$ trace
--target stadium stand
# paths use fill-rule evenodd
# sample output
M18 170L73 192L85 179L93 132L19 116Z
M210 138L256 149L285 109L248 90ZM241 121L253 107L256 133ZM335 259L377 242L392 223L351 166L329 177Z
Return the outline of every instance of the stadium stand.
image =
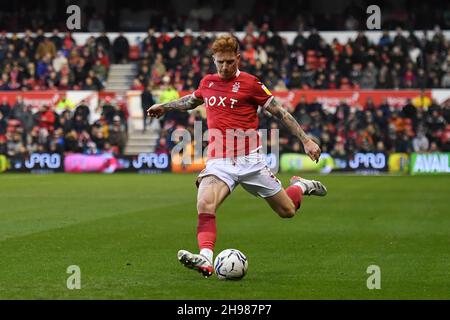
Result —
M418 89L447 87L450 74L450 58L449 43L439 29L430 39L425 33L419 40L413 32L404 37L402 28L398 28L393 38L386 31L377 42L371 43L361 31L355 39L342 44L335 38L331 44L325 42L318 32L313 32L306 38L300 32L291 45L279 35L268 36L263 32L257 35L248 31L241 40L242 54L242 69L256 75L270 88L276 91L286 91L290 89ZM368 100L366 104L360 107L339 104L334 115L317 103L299 103L291 111L308 132L320 140L324 151L341 157L358 152L400 152L449 151L449 105L441 106L432 100L423 106L420 101L410 101L400 108L394 108L386 103L379 106ZM192 91L204 75L214 71L206 45L210 41L204 34L193 39L189 34L183 37L175 34L171 39L166 33L157 38L153 30L149 30L148 35L140 45L142 58L135 84L153 86L157 91L163 78L169 76L174 87L178 90ZM179 113L177 117L166 117L161 126L163 128L158 148L171 148L170 140L171 132L181 126L193 130L192 124L199 119L199 112L189 116ZM282 131L281 152L300 152L301 145ZM261 113L261 128L278 128L278 124ZM180 52L177 43L185 44Z
M100 119L89 123L90 110L85 104L81 104L72 110L68 110L58 113L49 105L42 105L37 112L32 112L30 105L24 104L22 96L18 96L16 103L12 107L4 100L0 106L0 153L10 157L25 156L35 152L40 153L49 152L63 154L67 152L74 152L88 154L96 154L108 152L118 155L123 154L127 138L127 123L128 113L126 105L112 101L108 97L103 101Z
M377 43L370 42L362 32L354 39L343 45L336 40L326 43L317 31L305 38L300 32L291 45L275 32L271 37L264 32L266 25L259 34L247 32L241 40L243 55L241 68L255 74L269 87L276 91L295 89L402 89L446 87L450 77L448 41L439 31L430 38L418 38L411 33L405 38L399 28L393 39L384 33ZM325 151L332 153L349 153L359 151L412 152L418 138L426 150L448 151L449 119L448 106L440 106L433 102L427 109L406 104L401 111L385 106L368 105L355 112L346 111L343 118L328 113L319 105L310 113L311 105L299 104L291 111L310 133L322 141ZM57 31L50 37L44 37L42 29L38 29L35 36L28 30L22 38L1 36L2 80L1 90L74 89L102 90L110 64L107 37L88 37L86 43L78 46L69 33L60 38ZM0 130L2 151L10 155L38 151L63 151L99 152L103 150L110 131L114 128L113 116L87 128L78 123L84 120L75 113L59 115L43 109L32 115L30 109L19 101L11 107L5 101L0 108L1 120ZM194 90L202 76L213 71L208 45L211 40L204 32L195 37L190 33L157 33L151 28L146 37L137 46L130 46L126 55L122 53L113 59L137 61L138 73L131 89L140 90L149 85L157 91L166 77L177 91ZM170 147L170 129L181 126L189 127L189 117L176 115L173 119L168 117L161 123L162 130L157 148ZM281 137L281 151L298 151L300 146L289 137ZM120 140L115 138L112 146L117 153L123 152L127 132L121 130ZM276 128L277 124L261 116L261 126ZM356 110L352 106L342 105L337 110ZM122 115L120 128L124 128L126 123ZM61 125L61 120L72 123Z
M334 38L331 44L321 37L320 32L313 31L307 35L300 31L291 44L277 33L267 34L262 26L258 33L250 31L254 27L247 26L245 35L241 39L242 60L241 69L256 75L270 88L276 88L277 84L283 89L339 89L401 89L446 88L450 87L450 63L449 44L441 30L437 29L433 36L428 36L426 31L419 39L413 31L406 33L398 27L392 38L386 30L376 42L371 42L363 32L359 32L355 38L343 43ZM145 86L150 82L158 85L165 74L170 76L178 90L190 90L196 86L203 75L213 70L207 45L210 39L204 33L194 38L189 32L182 37L176 32L170 37L166 32L156 37L154 29L150 29L147 36L133 48L133 57L140 50L138 82Z
M376 39L364 32L357 32L356 36L348 39L324 37L324 30L359 30L363 16L356 16L357 8L348 7L343 9L349 14L307 14L311 8L296 8L297 16L286 19L289 11L278 1L270 11L270 3L256 2L240 10L242 14L231 16L224 14L218 17L216 12L227 8L210 8L203 6L174 21L171 14L160 14L180 10L172 4L163 5L157 1L152 5L151 26L145 35L132 40L121 31L133 31L132 26L141 26L138 14L134 25L127 22L125 18L137 10L131 4L123 19L119 19L120 11L106 16L94 8L87 10L87 18L82 30L96 32L82 36L82 41L69 32L58 32L63 29L62 21L49 21L47 16L33 9L33 18L27 17L27 12L2 11L0 22L9 19L8 32L0 33L0 97L2 91L67 90L88 90L101 91L105 89L112 64L135 64L137 70L129 88L140 91L149 86L154 93L162 90L165 78L177 92L188 92L194 90L203 76L214 71L208 46L215 35L203 30L239 30L242 55L241 69L256 75L274 92L286 92L292 90L322 90L425 89L450 88L450 59L449 40L439 26L447 30L450 26L450 7L444 5L440 10L423 7L419 0L408 4L417 15L405 17L391 14L382 26L396 30L386 30ZM369 100L362 105L347 105L343 102L332 112L320 103L303 100L288 110L303 124L307 132L320 140L324 152L337 155L350 154L358 151L373 152L449 151L449 106L426 98L430 101L412 100L400 107L394 107L387 102L375 104ZM73 152L96 153L111 150L118 154L123 153L128 137L128 111L122 103L101 100L102 117L94 122L87 121L86 108L82 104L63 112L55 112L54 106L41 106L37 111L18 97L13 105L3 98L0 107L0 153L12 156L34 152ZM186 127L191 130L194 120L204 120L201 111L188 114L175 113L160 121L156 150L170 150L173 143L168 139L175 128ZM281 152L300 151L300 146L281 130ZM278 124L261 112L261 128L278 128ZM432 10L435 17L433 22L421 20L421 10ZM296 35L287 39L284 34L273 30L296 30ZM418 35L419 28L433 29L432 34L425 30ZM51 35L44 32L43 25L52 29ZM246 19L249 12L258 19ZM274 13L285 12L281 19ZM22 33L13 33L28 28ZM335 17L349 17L344 20ZM112 35L110 31L120 31Z

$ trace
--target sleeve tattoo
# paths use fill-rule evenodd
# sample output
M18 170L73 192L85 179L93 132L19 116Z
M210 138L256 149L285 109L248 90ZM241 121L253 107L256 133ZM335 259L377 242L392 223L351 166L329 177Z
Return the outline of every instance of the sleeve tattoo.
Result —
M278 119L281 123L289 132L295 136L303 143L309 140L310 138L303 130L300 125L290 113L286 110L283 107L274 97L265 110L269 112Z
M204 101L200 99L195 98L193 95L187 95L185 96L180 98L174 101L173 101L163 104L163 107L169 111L174 110L185 111L193 109L202 104L203 104Z

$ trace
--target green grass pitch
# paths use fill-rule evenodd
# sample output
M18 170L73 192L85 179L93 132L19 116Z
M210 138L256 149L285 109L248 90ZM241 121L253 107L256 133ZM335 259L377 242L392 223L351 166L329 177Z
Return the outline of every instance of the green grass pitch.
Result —
M239 186L217 212L218 239L215 250L234 248L242 250L249 258L249 272L242 281L220 281L215 276L206 280L199 274L185 268L176 260L178 249L196 250L196 189L194 185L195 175L137 175L127 174L105 175L76 175L60 174L48 175L4 174L0 177L0 299L450 299L450 178L446 176L425 177L351 176L317 176L328 188L329 194L326 198L305 197L299 214L293 219L282 219L272 212L264 201L251 196ZM368 265L378 265L381 270L381 290L369 290L366 285ZM81 270L81 290L68 290L66 284L69 265L78 265ZM280 178L286 187L289 176L281 173Z

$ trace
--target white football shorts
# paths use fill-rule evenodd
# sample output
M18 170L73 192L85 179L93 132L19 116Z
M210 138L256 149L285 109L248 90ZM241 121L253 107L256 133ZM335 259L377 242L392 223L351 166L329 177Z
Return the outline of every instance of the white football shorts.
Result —
M206 163L206 167L200 173L197 179L196 183L198 187L202 177L210 175L215 176L227 184L231 193L237 185L241 184L244 189L255 196L259 196L263 198L269 197L274 195L280 191L282 187L281 183L271 171L266 162L264 155L256 151L245 156L241 156L234 158L223 158L209 159Z

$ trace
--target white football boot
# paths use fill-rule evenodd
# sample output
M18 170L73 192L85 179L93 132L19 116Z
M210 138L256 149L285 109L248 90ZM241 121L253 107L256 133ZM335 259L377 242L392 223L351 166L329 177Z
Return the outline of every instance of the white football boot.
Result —
M320 182L315 180L310 180L302 178L297 176L293 176L290 180L290 184L293 185L297 185L301 187L304 191L304 195L305 195L325 196L327 194L327 190L325 186Z
M188 268L193 269L199 272L206 278L210 277L214 271L212 263L204 256L200 254L194 254L188 251L184 250L179 250L177 255L178 259L184 266Z

